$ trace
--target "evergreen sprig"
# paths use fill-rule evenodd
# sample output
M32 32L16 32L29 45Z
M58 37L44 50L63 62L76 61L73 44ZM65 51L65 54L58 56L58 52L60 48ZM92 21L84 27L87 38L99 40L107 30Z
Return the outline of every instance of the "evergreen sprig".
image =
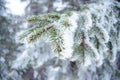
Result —
M56 13L51 13L53 14L49 13L47 14L42 15L38 16L34 16L27 19L29 20L27 20L29 23L34 22L32 23L36 22L45 21L51 22L57 20L61 19L60 18L60 14Z
M45 34L47 35L49 39L51 44L53 45L54 51L54 52L59 54L60 56L60 54L64 48L63 45L64 44L63 41L64 43L62 36L62 28L66 29L67 28L70 26L71 26L69 19L69 18L71 15L71 13L68 13L68 12L64 14L52 13L50 13L38 16L34 16L27 19L28 23L33 25L35 27L33 27L22 33L19 37L20 40L22 40L26 39L28 43L34 42L39 39L43 36L43 38Z
M52 43L54 50L53 48L54 52L55 52L59 54L60 55L62 54L60 54L64 48L63 45L64 44L63 41L62 34L61 34L59 29L53 28L52 28L50 33L50 37L51 45Z
M43 35L45 34L43 33L45 33L51 29L53 26L54 28L54 24L50 24L52 25L48 25L47 27L37 28L39 29L35 28L31 35L27 38L29 43L34 42L38 39Z

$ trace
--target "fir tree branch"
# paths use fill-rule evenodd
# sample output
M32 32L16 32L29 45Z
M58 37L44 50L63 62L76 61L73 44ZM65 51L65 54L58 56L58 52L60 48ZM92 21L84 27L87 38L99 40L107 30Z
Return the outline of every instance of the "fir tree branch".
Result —
M84 52L85 46L85 37L83 32L82 35L82 40L81 47L82 45L83 54L82 52L83 64L85 61L85 50Z
M27 38L28 39L28 43L34 42L41 37L41 36L55 26L53 25L55 24L51 24L46 27L42 28L37 32L34 33ZM36 29L36 31L37 31L37 30Z
M46 21L50 22L55 20L59 20L60 18L60 14L56 13L51 13L53 14L50 13L48 14L41 15L39 16L35 16L28 18L27 22L28 21L30 23L35 22Z
M49 32L50 36L50 40L52 45L54 49L53 48L54 52L55 52L59 54L60 56L61 54L61 53L63 50L64 49L63 44L63 38L61 36L63 35L60 34L60 30L59 30L54 27L53 29L52 27L50 34Z
M44 27L42 27L38 26L30 29L26 31L19 36L19 40L25 40L23 39L27 38L28 43L34 42L35 41L41 37L44 33L48 31L53 27L54 27L54 24L49 24L48 26Z

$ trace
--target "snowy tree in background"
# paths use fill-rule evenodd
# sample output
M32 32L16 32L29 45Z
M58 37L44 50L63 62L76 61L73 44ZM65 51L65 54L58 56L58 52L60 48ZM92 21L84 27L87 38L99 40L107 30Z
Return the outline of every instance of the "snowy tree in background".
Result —
M16 44L15 38L14 38L17 31L18 31L18 27L15 26L18 26L17 21L19 21L20 17L21 16L16 16L11 14L6 11L10 10L6 7L7 1L8 0L0 0L0 80L8 80L8 75L11 69L12 61L14 61L16 58L16 53L21 51L17 49L19 45L20 44Z
M18 70L18 74L24 76L24 75L29 76L26 72L29 71L30 75L31 75L29 79L25 77L24 80L30 80L28 79L37 80L119 80L120 78L120 74L118 66L117 68L118 60L116 60L116 55L119 55L120 51L120 10L119 12L120 7L120 3L116 1L108 0L105 1L103 0L99 1L97 1L87 4L82 4L75 7L71 10L71 6L70 5L67 9L66 7L63 14L62 11L59 13L56 11L53 13L44 14L36 16L31 17L27 19L28 22L32 27L24 32L18 37L21 41L26 43L27 48L20 57L17 58L17 59L12 66L13 69ZM42 41L46 41L46 49L42 50L39 50L42 45ZM57 11L61 10L58 7ZM47 48L51 46L50 50ZM80 0L75 0L76 2ZM40 51L39 53L37 52Z

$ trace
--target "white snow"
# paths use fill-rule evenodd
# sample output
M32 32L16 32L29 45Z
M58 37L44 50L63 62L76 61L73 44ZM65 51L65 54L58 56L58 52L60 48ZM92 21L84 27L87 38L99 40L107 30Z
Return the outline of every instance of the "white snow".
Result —
M65 44L64 43L64 48L65 48L61 54L66 58L68 58L72 57L73 49L74 40L72 39L74 39L74 35L75 31L76 30L78 26L77 27L78 14L75 12L74 11L72 15L69 19L69 21L71 24L70 28L63 31L63 40Z
M23 15L24 14L24 10L27 4L26 2L20 2L20 0L7 0L8 2L8 4L6 5L10 10L10 12L16 15Z

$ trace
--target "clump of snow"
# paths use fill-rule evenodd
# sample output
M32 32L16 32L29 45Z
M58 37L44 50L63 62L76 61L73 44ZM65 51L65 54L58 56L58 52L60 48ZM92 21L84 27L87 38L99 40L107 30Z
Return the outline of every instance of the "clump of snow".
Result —
M24 51L20 57L18 57L14 64L13 63L12 68L18 69L18 68L22 69L26 67L28 62L30 58L30 57L27 52L28 51ZM24 64L23 65L23 63L24 63Z
M5 61L6 60L2 57L0 57L0 63L4 63Z
M54 5L54 9L55 7L57 11L60 11L64 9L68 4L69 3L64 3L61 1L56 1L55 3L54 1L53 7Z
M62 57L68 58L72 57L73 49L74 40L74 36L75 30L76 30L78 26L77 25L78 15L75 11L74 13L73 11L72 16L70 16L69 21L71 25L69 28L64 30L63 33L63 40L65 44L64 43L64 48L65 48L61 54L64 56Z
M88 30L93 26L92 23L92 18L91 14L89 10L85 10L84 12L79 12L80 15L78 15L82 18L80 19L84 21L79 24L82 24L81 27L83 26L84 28L82 29L87 30Z

